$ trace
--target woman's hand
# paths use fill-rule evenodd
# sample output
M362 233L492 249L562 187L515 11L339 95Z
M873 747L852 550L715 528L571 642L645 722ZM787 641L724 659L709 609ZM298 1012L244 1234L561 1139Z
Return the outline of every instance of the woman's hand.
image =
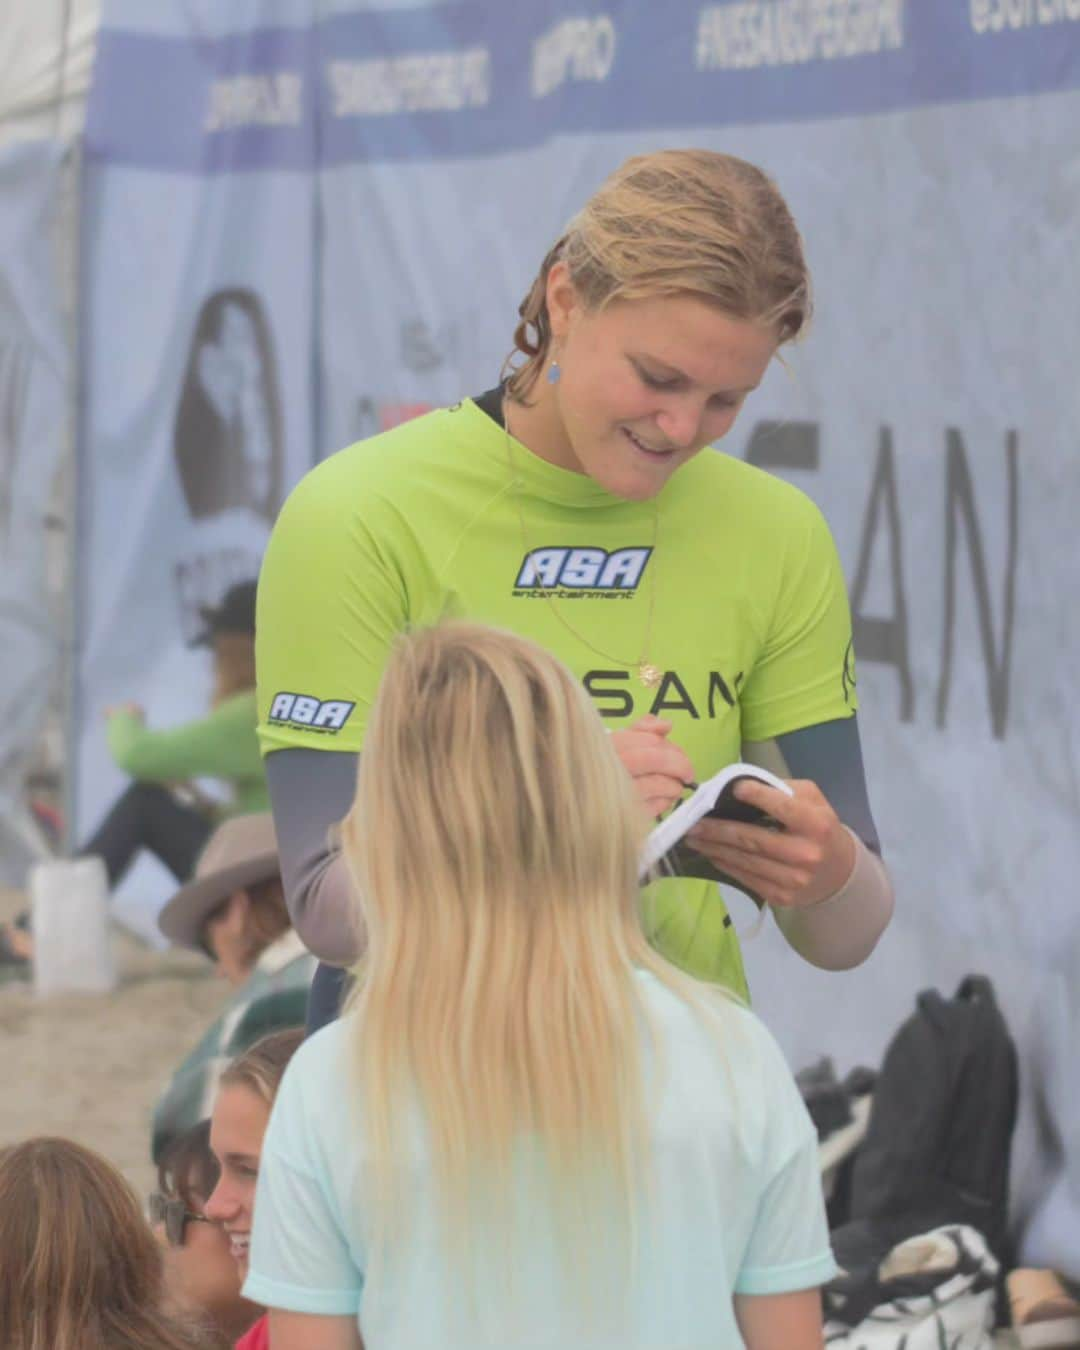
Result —
M640 800L653 819L662 815L683 796L694 775L694 769L688 756L681 748L667 740L673 724L650 714L645 716L629 727L612 733L611 741L621 761L633 780Z
M126 702L107 707L104 711L104 717L106 721L119 713L125 713L140 722L145 722L145 712L142 706L134 702Z
M766 812L785 828L780 829L706 818L686 834L686 843L707 858L711 865L764 902L780 908L811 906L836 894L850 878L855 862L855 842L815 782L791 779L792 797L764 784L747 780L736 785L733 792L741 800Z

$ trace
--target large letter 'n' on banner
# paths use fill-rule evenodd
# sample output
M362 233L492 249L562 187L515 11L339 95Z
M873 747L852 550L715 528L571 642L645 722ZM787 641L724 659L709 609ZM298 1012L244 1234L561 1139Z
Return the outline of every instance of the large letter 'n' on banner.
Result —
M945 581L941 673L937 697L936 721L939 728L945 725L951 680L956 606L956 557L958 545L958 516L963 519L971 563L982 652L986 670L988 696L994 738L1003 740L1007 723L1012 636L1013 632L1018 526L1018 438L1015 429L1006 435L1006 464L1008 480L1006 562L1000 652L995 649L993 616L981 534L964 444L958 429L947 429L945 553Z
M901 530L891 428L881 427L878 456L864 521L851 597L854 645L860 660L894 665L900 682L900 721L911 722L914 712L913 682L909 660L908 617L904 581ZM890 618L870 617L861 612L869 578L870 563L882 508L889 544L892 609Z

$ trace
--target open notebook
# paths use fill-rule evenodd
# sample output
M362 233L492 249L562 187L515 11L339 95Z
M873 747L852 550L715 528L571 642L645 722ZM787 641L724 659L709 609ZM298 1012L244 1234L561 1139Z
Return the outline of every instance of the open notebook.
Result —
M640 875L644 877L694 825L707 816L767 825L775 823L756 808L738 800L733 791L735 784L742 779L751 778L793 796L791 788L782 780L764 768L744 763L735 763L729 765L698 786L691 796L674 809L649 834L641 860Z

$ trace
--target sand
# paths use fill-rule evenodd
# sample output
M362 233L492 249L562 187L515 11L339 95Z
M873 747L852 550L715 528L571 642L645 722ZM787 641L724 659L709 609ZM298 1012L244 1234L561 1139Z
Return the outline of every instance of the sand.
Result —
M39 1134L60 1134L95 1149L112 1161L143 1196L155 1183L149 1152L149 1122L153 1103L175 1067L195 1043L226 1001L230 989L203 958L184 951L153 952L118 926L113 934L120 983L111 995L68 995L47 999L36 998L29 981L0 974L0 1146ZM0 919L12 916L24 901L17 892L0 890Z

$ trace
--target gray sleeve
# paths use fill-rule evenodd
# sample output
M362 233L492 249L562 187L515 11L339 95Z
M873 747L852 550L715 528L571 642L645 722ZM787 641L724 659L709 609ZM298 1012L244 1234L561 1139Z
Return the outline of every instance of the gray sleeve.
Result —
M881 848L868 797L856 717L851 717L794 731L767 742L747 743L743 757L786 778L806 779L815 782L855 840L855 862L851 876L839 892L812 906L772 910L776 921L790 946L810 963L824 969L848 969L862 963L870 955L891 919L895 902L891 881L880 855Z
M857 719L854 715L847 718L814 725L785 734L770 742L747 743L744 749L747 760L769 767L762 757L767 747L772 746L780 758L782 777L811 780L818 786L841 820L873 852L880 856L881 848L868 797Z
M359 754L295 748L269 753L265 763L287 905L297 932L312 953L328 964L349 966L363 954L365 936L362 918L345 861L337 844L335 828L348 811L354 797Z

